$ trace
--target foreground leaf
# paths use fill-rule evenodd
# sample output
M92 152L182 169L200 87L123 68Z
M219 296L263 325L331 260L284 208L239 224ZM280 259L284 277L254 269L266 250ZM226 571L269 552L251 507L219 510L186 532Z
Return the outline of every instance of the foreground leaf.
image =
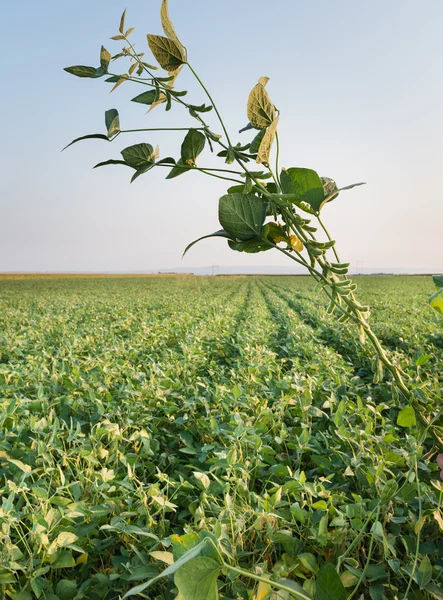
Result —
M186 552L180 559L169 566L160 574L146 582L131 589L123 596L123 600L128 597L141 593L157 581L163 578L174 574L184 565L199 555L204 547L208 542L206 539Z
M319 207L319 211L322 210L323 206L327 203L335 199L339 194L339 192L348 190L360 186L365 185L365 182L361 182L338 188L336 183L332 178L322 177L321 180L323 184L325 198Z
M260 238L254 238L244 241L233 241L231 239L228 243L231 249L238 252L255 253L266 251L272 249L273 246L266 241Z
M183 142L181 146L181 158L184 164L190 166L195 166L197 157L201 154L205 146L206 140L205 136L199 131L195 129L190 129L186 135Z
M211 558L205 557L196 557L178 570L175 575L174 582L179 591L185 600L218 600L217 580L220 570L220 564Z
M259 147L258 154L256 162L260 164L269 165L270 154L273 142L275 137L279 119L279 116L277 116L266 130Z
M345 588L334 566L330 563L325 563L319 572L316 578L316 594L319 600L346 600L347 596Z
M247 107L247 113L250 124L257 129L262 129L267 127L274 121L276 114L275 109L263 84L259 82L252 90L249 95Z
M429 557L425 556L421 562L419 567L416 572L416 576L417 582L420 587L420 589L424 589L431 582L432 578L432 566Z
M290 240L286 232L282 226L274 222L269 222L264 225L262 233L263 237L264 237L273 243L276 244L280 242L285 242L289 244Z
M296 199L295 204L303 202L307 203L317 214L324 200L324 190L322 181L316 172L310 169L294 167L295 168L283 169L280 176L282 191L286 194L293 194Z
M397 420L397 424L402 427L407 428L412 427L416 425L416 419L415 412L412 406L408 405L402 409L398 415Z
M122 156L126 164L136 169L152 165L155 154L154 148L149 144L145 143L141 143L128 147L121 151Z
M437 275L433 276L433 282L437 289L443 288L443 275Z
M222 229L210 234L206 235L199 238L190 243L185 249L183 253L182 258L186 255L190 248L200 241L204 239L206 239L214 237L220 237L230 239L233 237L224 230Z
M105 73L107 73L111 58L111 55L102 45L101 50L100 57L100 61L101 67Z
M438 312L443 315L443 287L436 292L429 298L429 302L432 308L433 308Z
M222 196L219 200L219 220L224 230L228 232L233 237L243 241L260 235L266 215L267 205L258 197L252 193L246 194L234 193Z
M277 583L284 585L294 591L294 597L305 600L312 600L312 596L299 584L295 581L284 578L277 581ZM278 594L276 596L278 599Z
M87 66L77 65L79 66L73 66L64 68L65 71L78 77L87 78L97 78L102 76L107 73L101 68L98 69L93 67Z
M89 134L75 139L62 149L62 151L64 150L75 143L87 139L101 139L109 142L111 141L108 137L107 135L101 134Z
M120 160L111 159L104 161L97 164L93 167L94 169L97 168L105 166L112 165L120 164L126 166L131 166L126 163L127 162Z
M157 61L164 70L171 72L175 71L182 65L186 63L186 57L182 48L179 46L172 40L166 37L148 34L147 38L149 47Z
M185 55L185 51L175 31L175 29L169 14L168 4L168 0L163 0L161 5L160 14L162 27L164 32L167 37L174 42L177 46L183 50L183 54Z
M151 105L159 99L159 93L155 88L154 90L150 90L139 95L131 99L132 103L133 102L139 103L147 105Z
M115 109L111 109L105 112L105 123L107 130L109 139L115 135L120 132L120 128L119 115L118 111Z
M188 166L183 163L182 159L179 159L176 164L171 170L167 176L166 179L171 179L179 176L192 169L192 167Z
M256 135L251 144L249 150L250 154L257 154L259 150L261 143L266 132L266 129L263 129Z

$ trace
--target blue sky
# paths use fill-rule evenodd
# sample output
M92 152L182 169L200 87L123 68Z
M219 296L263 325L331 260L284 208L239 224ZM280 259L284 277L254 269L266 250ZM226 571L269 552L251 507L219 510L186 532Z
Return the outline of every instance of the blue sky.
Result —
M344 185L363 180L369 185L344 193L324 210L324 218L337 241L342 259L369 267L443 270L442 236L443 210L441 177L443 158L443 35L443 3L439 0L400 0L361 2L345 0L281 0L274 4L260 0L188 1L170 0L170 11L180 38L187 47L190 61L211 91L235 141L250 141L251 133L235 134L246 122L247 94L262 74L271 78L267 89L280 112L281 165L310 167ZM194 125L191 119L177 106L167 115L161 107L146 115L144 107L128 101L143 90L130 82L109 95L110 86L101 80L78 79L63 72L63 67L76 64L97 65L101 43L115 54L120 46L108 38L116 33L122 9L127 8L127 26L137 26L132 36L140 50L146 47L145 33L162 33L159 20L160 0L103 1L66 3L49 0L39 3L28 0L3 6L2 92L0 102L2 119L0 271L125 271L208 265L283 265L286 260L273 252L249 256L230 251L223 240L209 240L194 247L182 262L180 253L190 240L218 229L217 198L225 192L224 182L191 173L167 182L165 169L154 170L129 186L128 171L121 166L92 170L95 163L118 155L126 145L143 141L160 145L163 154L178 157L182 135L168 132L120 136L114 145L99 141L82 142L62 153L60 149L73 138L89 133L104 133L104 110L118 108L123 128ZM182 73L175 87L189 90L188 98L197 104L206 99L188 73ZM220 129L212 112L209 119L215 132ZM212 165L212 156L199 160Z

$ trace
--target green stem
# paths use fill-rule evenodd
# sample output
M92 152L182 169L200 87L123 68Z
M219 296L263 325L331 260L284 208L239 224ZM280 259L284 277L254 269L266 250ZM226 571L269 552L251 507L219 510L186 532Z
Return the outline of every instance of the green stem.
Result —
M228 569L246 578L255 580L264 583L281 590L287 592L291 595L301 600L311 600L310 596L306 595L291 588L282 584L278 583L245 570L235 567L223 562L223 566Z
M356 537L348 547L344 553L338 558L336 570L339 572L339 568L346 558L351 552L359 541L363 536L368 525L378 507L375 507L371 512L363 525L360 530L358 535Z
M232 144L230 140L229 135L226 128L223 120L211 95L199 77L195 71L189 63L187 63L189 68L205 92L213 107L216 113L220 123L224 132L228 143L231 148Z
M213 173L207 172L207 169L197 168L198 170L207 175L228 181L237 183L238 184L243 184L244 182L231 178L220 176Z
M205 129L203 128L182 127L184 128L146 128L138 129L124 130L120 130L119 133L133 133L151 131L189 131L190 129L203 130Z
M320 217L320 216L319 212L316 216L319 223L326 235L329 241L333 241L326 227ZM340 260L337 252L335 246L333 246L332 249L337 262L338 263L342 262Z
M278 181L278 186L281 190L280 176L279 175L280 172L279 165L280 147L278 134L277 130L275 135L276 143L276 164L275 169L276 167L276 173Z
M239 184L243 185L244 183L243 181L228 177L221 176L211 171L239 174L237 172L223 169L203 168L195 166L196 167L187 167L184 165L176 165L162 164L156 163L155 166L158 167L172 168L172 167L180 169L180 168L184 171L194 170L202 172L206 175L214 177Z
M374 540L374 534L372 534L370 543L368 551L367 559L365 565L358 581L356 585L351 593L348 597L348 600L351 600L355 594L358 590L362 581L364 580L372 555ZM376 520L378 520L380 513L381 508L379 504L377 512Z

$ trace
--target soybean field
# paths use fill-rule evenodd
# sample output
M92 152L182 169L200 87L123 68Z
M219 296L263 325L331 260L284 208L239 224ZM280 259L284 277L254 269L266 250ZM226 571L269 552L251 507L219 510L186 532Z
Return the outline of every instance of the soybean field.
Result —
M19 600L119 599L138 585L133 597L187 600L185 567L156 581L143 592L141 586L177 562L187 549L210 537L205 565L209 574L191 598L256 600L302 598L357 599L443 599L443 494L433 439L417 424L387 375L379 370L370 347L362 346L352 324L341 324L326 312L326 300L309 277L79 276L16 276L0 276L0 598ZM426 302L433 286L430 277L356 277L362 300L373 308L369 322L403 371L414 378L416 399L432 414L443 395L443 320ZM209 571L215 546L222 559L236 570ZM289 591L277 591L256 577L284 582ZM327 563L333 564L341 585L325 571ZM195 570L188 577L199 580Z

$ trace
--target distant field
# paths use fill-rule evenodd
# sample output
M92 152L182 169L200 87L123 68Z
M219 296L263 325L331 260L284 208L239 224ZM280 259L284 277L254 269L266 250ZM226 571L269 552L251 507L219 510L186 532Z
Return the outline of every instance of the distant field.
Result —
M350 597L355 588L356 598L404 598L437 598L443 579L443 501L432 441L412 428L399 427L396 421L400 402L388 377L378 383L370 349L362 350L352 326L341 325L325 313L325 301L309 277L77 276L12 276L0 276L0 598L116 599L133 586L159 573L176 543L171 536L209 530L226 548L225 559L252 571L255 567L275 578L290 578L314 596L317 571L327 559L339 560L341 578ZM433 287L429 277L356 277L362 301L373 306L371 322L379 337L405 371L417 378L417 397L433 411L438 407L427 399L429 391L443 398L443 320L426 304ZM247 598L254 586L250 579L220 579L220 598ZM175 598L173 581L167 579L152 588L151 599Z

